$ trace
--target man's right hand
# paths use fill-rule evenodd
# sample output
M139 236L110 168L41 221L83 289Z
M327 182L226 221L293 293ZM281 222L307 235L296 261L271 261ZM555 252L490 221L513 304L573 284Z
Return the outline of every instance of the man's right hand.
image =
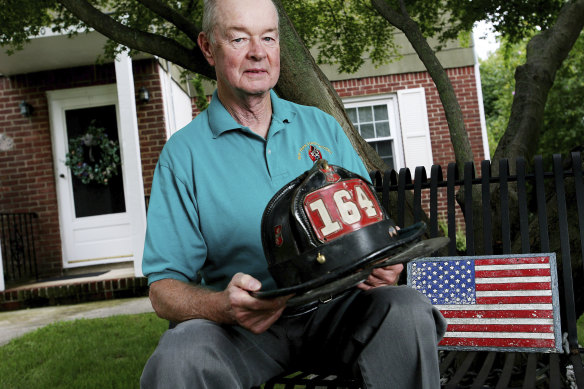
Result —
M291 296L285 296L272 299L259 299L251 296L249 292L259 291L261 287L261 282L249 275L242 273L236 273L227 287L223 292L228 303L228 311L234 322L254 333L260 333L266 331L281 315L286 306L286 302Z
M150 286L150 298L152 305L158 316L176 323L192 319L205 319L225 324L239 325L254 333L260 333L265 331L280 317L290 296L285 296L272 299L258 299L251 296L249 292L258 291L261 287L261 282L247 274L236 273L225 290L218 292L199 286L192 285L173 279L164 279L154 282Z

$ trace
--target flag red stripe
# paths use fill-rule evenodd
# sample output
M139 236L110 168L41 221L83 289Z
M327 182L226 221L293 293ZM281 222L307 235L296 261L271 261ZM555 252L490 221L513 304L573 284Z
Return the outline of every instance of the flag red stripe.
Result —
M486 297L480 297L476 296L476 304L523 304L546 303L553 303L552 296L508 296Z
M466 318L464 317L473 318L553 318L553 310L440 310L445 318Z
M526 257L512 258L514 257L508 258L495 258L475 259L475 266L492 265L517 264L536 264L549 263L549 257Z
M549 282L541 282L539 283L511 283L489 284L476 284L476 291L485 291L508 290L550 290L551 286Z
M555 343L554 339L517 339L511 338L507 339L493 338L445 338L438 344L441 346L463 346L486 347L522 347L545 348L555 348Z
M544 276L550 276L551 273L549 267L544 269L526 269L504 270L492 270L482 271L484 270L475 271L475 278L485 278L508 277L521 277Z
M447 331L452 332L518 332L541 333L553 333L554 329L553 325L527 325L511 324L507 325L503 324L448 324Z

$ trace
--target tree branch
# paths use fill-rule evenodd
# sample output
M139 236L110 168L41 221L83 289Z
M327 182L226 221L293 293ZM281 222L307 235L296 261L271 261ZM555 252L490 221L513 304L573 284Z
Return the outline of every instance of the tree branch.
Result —
M201 30L201 29L184 16L160 1L156 0L136 0L156 14L167 20L177 27L181 31L183 32L196 44L198 36Z
M91 5L85 0L57 0L76 17L108 38L132 49L148 53L162 57L186 69L203 75L210 78L215 78L215 73L212 67L208 63L198 48L190 49L183 46L171 39L158 35L142 31L128 27L116 21Z
M434 51L430 46L421 31L417 23L409 17L405 9L405 4L401 0L400 3L404 8L402 11L406 14L401 14L390 7L385 0L372 0L372 4L379 14L394 26L403 32L423 63L431 77L438 91L449 127L449 133L454 152L458 170L461 175L464 173L464 162L473 161L474 157L466 129L461 109L452 84L446 72L440 63Z

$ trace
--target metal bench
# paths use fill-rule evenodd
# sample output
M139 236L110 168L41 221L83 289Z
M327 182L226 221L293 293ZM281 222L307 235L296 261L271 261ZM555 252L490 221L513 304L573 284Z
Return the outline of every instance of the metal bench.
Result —
M555 253L557 260L560 310L558 314L562 324L561 348L554 331L554 346L546 350L511 347L488 349L458 349L454 346L444 347L439 353L442 388L584 388L584 365L582 359L584 349L578 345L576 312L582 310L584 292L584 281L574 282L574 276L583 279L582 262L584 255L584 187L582 175L582 161L580 153L572 153L565 162L560 155L553 155L553 171L545 172L543 158L536 157L530 170L522 158L515 160L515 173L511 175L508 160L499 160L499 176L491 177L491 161L482 161L480 168L482 177L475 178L474 163L465 164L464 175L460 180L455 163L447 166L447 180L442 179L442 167L433 165L429 180L423 167L416 168L413 181L409 169L372 173L371 177L382 197L382 203L399 226L410 225L428 215L429 237L439 236L440 209L447 209L446 223L451 241L448 252L438 254L452 258L456 256L481 257L499 255L541 253ZM307 387L359 387L359 382L345 380L341 383L325 380L326 376L297 372L292 377L289 372L274 378L264 385L266 389L277 387L294 388L295 384ZM500 231L493 231L491 185L499 185L497 200L500 206ZM456 247L456 236L462 220L466 247L461 254ZM473 187L480 188L482 210L472 209ZM457 205L456 194L459 188L465 200L462 209ZM482 223L482 236L475 236L474 229L475 223ZM511 191L517 194L517 203L512 203ZM579 272L573 274L573 263ZM316 383L312 386L306 384L311 381Z

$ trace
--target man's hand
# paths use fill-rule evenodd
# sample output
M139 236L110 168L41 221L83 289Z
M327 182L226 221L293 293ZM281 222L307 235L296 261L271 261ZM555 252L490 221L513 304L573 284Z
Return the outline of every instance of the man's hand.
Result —
M150 286L150 298L152 305L159 317L178 323L192 319L205 319L224 324L239 325L255 333L260 333L268 329L280 316L286 305L287 301L292 295L263 300L252 297L249 292L261 289L261 283L249 275L239 273L234 275L230 283L225 290L218 292L199 286L192 285L173 279L164 279L154 282Z
M403 264L397 264L388 266L374 269L367 279L356 287L363 290L368 290L376 287L388 285L395 285L397 282L400 274L404 268Z
M228 306L228 312L234 322L254 333L260 333L265 331L279 318L286 306L286 302L292 295L271 299L258 299L251 296L249 292L261 290L261 282L249 275L241 273L237 273L233 277L231 281L223 293L224 293Z

